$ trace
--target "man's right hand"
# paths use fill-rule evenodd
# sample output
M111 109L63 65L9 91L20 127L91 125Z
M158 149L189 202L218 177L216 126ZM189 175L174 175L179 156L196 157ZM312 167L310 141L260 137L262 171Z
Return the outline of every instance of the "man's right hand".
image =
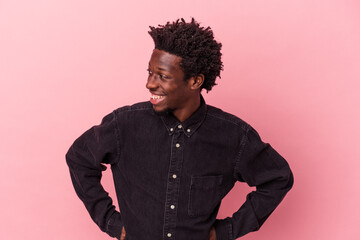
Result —
M125 233L125 229L123 226L121 235L120 240L125 240L126 232Z

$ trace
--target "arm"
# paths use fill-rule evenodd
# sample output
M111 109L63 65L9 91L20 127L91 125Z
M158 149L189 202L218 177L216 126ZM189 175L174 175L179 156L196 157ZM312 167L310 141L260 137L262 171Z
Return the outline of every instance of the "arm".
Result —
M217 240L230 239L235 239L244 235L252 231L257 231L282 200L293 185L293 176L288 164L270 145L262 142L258 134L253 128L249 127L246 135L242 141L242 146L236 164L234 174L235 178L239 181L246 182L250 186L256 186L256 190L248 194L245 202L238 211L234 213L232 217L221 220L216 220L215 225Z
M112 237L120 238L123 226L120 213L116 211L111 199L108 194L103 188L100 181L102 176L102 172L107 168L102 163L110 164L114 164L118 158L119 153L116 134L116 125L115 114L110 114L105 117L100 125L92 127L76 140L69 150L66 155L66 161L69 167L71 178L76 192L78 196L83 202L90 215L93 220L101 229Z

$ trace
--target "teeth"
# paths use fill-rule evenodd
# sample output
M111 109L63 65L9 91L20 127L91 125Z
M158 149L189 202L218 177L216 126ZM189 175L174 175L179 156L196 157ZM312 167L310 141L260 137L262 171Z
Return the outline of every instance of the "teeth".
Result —
M165 96L161 96L153 95L150 97L153 99L160 99L164 97Z

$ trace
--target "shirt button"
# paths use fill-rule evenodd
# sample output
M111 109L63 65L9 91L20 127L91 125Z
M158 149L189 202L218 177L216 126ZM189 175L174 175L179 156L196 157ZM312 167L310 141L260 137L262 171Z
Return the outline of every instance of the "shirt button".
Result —
M170 237L173 235L171 233L167 233L167 237L171 238Z
M187 129L187 131L189 134L191 130L189 129Z
M170 128L170 131L173 132L175 130L172 128Z
M178 143L177 142L175 146L178 148L180 147L180 144Z
M176 173L175 175L174 173L172 176L173 179L176 179L177 177Z
M182 125L178 125L178 128L181 129L182 127Z
M175 209L175 205L171 205L170 207L171 209Z

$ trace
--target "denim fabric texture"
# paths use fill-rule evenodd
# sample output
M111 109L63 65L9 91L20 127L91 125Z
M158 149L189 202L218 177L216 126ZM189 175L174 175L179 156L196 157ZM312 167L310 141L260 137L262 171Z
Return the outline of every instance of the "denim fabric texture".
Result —
M67 153L66 158L75 191L100 229L113 237L120 238L122 227L126 229L126 240L157 240L161 239L172 240L208 240L211 227L215 227L217 240L235 239L259 228L282 200L293 184L293 176L288 164L269 144L263 142L255 130L239 118L214 107L207 105L202 98L201 106L193 115L183 122L179 122L172 114L162 115L155 114L151 102L144 102L120 108L105 117L100 125L92 127L76 140ZM250 186L256 186L256 190L248 194L245 202L239 198L239 210L226 219L216 219L221 201L233 187L236 181L246 182ZM105 164L110 164L113 176L120 212L116 211L111 199L100 183L102 173L106 168Z

